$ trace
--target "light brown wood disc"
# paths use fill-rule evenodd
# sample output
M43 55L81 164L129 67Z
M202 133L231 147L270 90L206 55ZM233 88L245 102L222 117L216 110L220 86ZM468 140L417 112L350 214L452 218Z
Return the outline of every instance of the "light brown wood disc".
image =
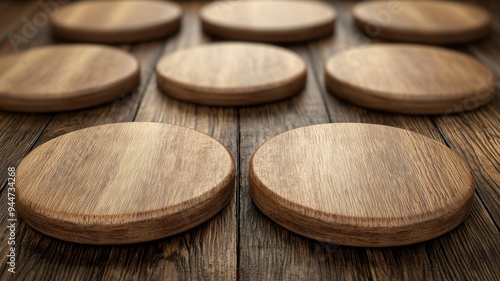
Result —
M280 0L264 1L258 0L256 1L217 1L207 4L201 9L200 13L203 29L208 33L218 37L236 40L244 40L266 42L293 42L311 40L329 35L333 33L336 17L336 12L333 7L321 2L313 1L284 1Z
M9 111L36 112L64 111L84 108L108 102L127 93L140 82L139 61L133 56L116 48L94 45L60 45L47 47L36 48L22 53L0 57L0 109Z
M467 164L455 153L443 145L426 137L404 130L380 125L345 123L318 125L292 130L273 138L262 145L254 154L250 163L250 192L253 200L263 213L282 226L304 236L331 243L354 246L373 247L395 246L416 243L437 237L453 229L465 219L471 208L474 195L474 181Z
M488 12L479 7L454 1L386 1L366 1L356 4L352 11L355 25L370 36L393 40L410 42L439 44L462 43L479 39L485 36L491 31L492 25L490 16Z
M495 96L495 78L493 72L474 58L461 53L441 48L416 45L382 44L376 44L348 50L335 55L328 60L325 66L325 83L328 90L335 95L358 105L374 109L407 114L444 114L475 109L491 101Z
M17 205L19 213L26 223L42 233L67 241L90 244L125 244L155 240L191 229L217 214L233 197L235 178L235 164L232 155L221 143L206 135L188 128L158 123L119 123L88 128L70 133L52 140L34 149L18 166Z
M54 34L69 40L84 42L113 43L123 43L157 39L166 36L175 32L180 28L182 11L178 4L166 1L156 1L152 0L138 1L131 0L117 1L111 1L81 1L64 6L51 18L51 22Z
M301 91L305 86L307 74L307 68L303 59L296 54L280 47L254 43L217 43L192 48L174 53L166 56L160 60L156 68L158 86L164 93L172 97L189 102L207 105L231 106L244 105L250 105L274 101L289 97Z

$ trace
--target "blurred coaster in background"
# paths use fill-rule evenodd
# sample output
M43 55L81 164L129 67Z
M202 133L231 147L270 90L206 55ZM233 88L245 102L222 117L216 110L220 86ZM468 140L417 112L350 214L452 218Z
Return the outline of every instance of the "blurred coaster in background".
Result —
M76 45L60 45L36 48L17 54L0 57L0 109L9 111L32 112L46 112L63 111L86 108L108 102L130 92L140 81L139 62L134 56L119 49L103 46L74 44Z
M403 44L374 44L351 49L334 55L328 60L325 66L325 84L327 89L336 96L358 105L374 109L405 114L444 114L475 109L491 101L495 96L495 78L492 71L474 58L458 52L437 47Z
M207 4L201 9L200 13L203 29L208 33L217 37L234 40L243 40L276 43L297 42L315 39L331 35L334 29L336 17L336 12L333 7L321 2L313 1L285 1L275 0L267 1L257 0L255 1L217 1Z
M280 100L291 96L300 92L305 86L307 74L307 66L303 59L293 52L283 48L269 45L254 43L216 43L196 47L172 53L160 59L156 67L157 82L161 91L174 98L185 101L204 105L235 106L252 105Z
M139 1L130 0L120 1L111 1L81 1L64 6L51 19L53 33L58 36L72 41L106 43L124 43L157 39L171 34L179 30L181 22L182 11L179 5L166 1L153 1L149 0Z
M221 143L209 136L194 130L178 126L156 123L119 123L93 127L69 133L42 144L27 155L18 166L17 203L19 213L25 222L35 229L49 236L72 242L90 244L127 244L155 240L188 230L210 219L225 207L233 197L235 180L235 163L231 154Z
M425 241L439 236L455 228L467 217L472 206L474 195L474 180L468 165L454 152L442 144L421 135L405 130L380 125L344 123L309 126L289 131L270 139L258 148L252 157L249 168L250 193L253 200L263 213L285 228L307 237L331 243L351 246L372 247L400 246Z
M371 37L400 41L421 43L442 44L463 43L479 39L485 36L490 32L492 27L491 18L488 12L479 7L454 1L424 1L367 1L356 4L352 11L355 25Z

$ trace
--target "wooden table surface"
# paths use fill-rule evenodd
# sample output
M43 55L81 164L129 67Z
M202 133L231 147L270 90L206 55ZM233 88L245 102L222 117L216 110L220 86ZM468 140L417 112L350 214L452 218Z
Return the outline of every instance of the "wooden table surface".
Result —
M199 2L181 1L185 13L182 31L173 37L162 40L118 47L137 56L142 64L142 84L131 93L113 103L85 110L53 114L20 114L0 112L0 133L1 229L7 235L7 167L16 166L30 150L49 140L66 133L91 126L118 122L141 121L161 122L186 126L208 134L221 141L235 156L237 167L236 193L230 204L213 219L190 231L154 242L124 246L86 246L59 241L36 232L20 220L16 232L16 272L14 276L7 271L6 256L9 248L6 235L2 235L0 251L0 280L166 280L170 279L263 280L489 280L498 280L500 249L500 98L476 111L461 114L433 116L409 116L385 113L364 109L341 101L326 93L323 84L323 64L330 55L371 41L353 27L349 11L354 1L330 1L339 11L335 36L307 44L286 46L306 59L310 67L307 87L304 92L288 100L261 106L232 108L198 106L171 99L159 92L154 77L154 65L163 54L212 41L202 34L196 12L201 7ZM446 144L470 164L476 183L476 194L472 212L463 224L451 232L431 241L397 248L360 248L330 245L302 237L282 228L263 215L252 202L249 195L248 166L252 154L258 146L275 135L294 128L329 122L362 122L389 125L414 131ZM45 12L59 2L49 0L31 1L0 1L0 54L7 54L43 45L63 43L52 39ZM472 44L454 46L453 49L472 55L490 67L500 78L500 6L496 0L468 1L482 6L494 14L494 33L486 39Z

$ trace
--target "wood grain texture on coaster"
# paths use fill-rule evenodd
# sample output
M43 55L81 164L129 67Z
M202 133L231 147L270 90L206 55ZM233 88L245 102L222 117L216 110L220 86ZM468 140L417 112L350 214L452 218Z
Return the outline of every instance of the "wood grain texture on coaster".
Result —
M255 1L216 1L205 5L199 13L204 31L210 34L225 39L280 43L306 41L323 37L333 34L336 17L336 12L334 8L328 4L317 1L286 1L278 0L264 1L259 0Z
M0 109L10 111L33 112L48 112L80 109L97 105L113 100L127 93L140 82L139 62L135 57L116 48L94 45L58 45L45 47L35 48L25 52L0 57Z
M73 3L63 7L52 16L51 23L53 33L58 36L72 41L104 43L123 43L157 39L167 36L179 30L181 23L182 11L179 5L173 2L148 0L144 1L111 1L81 1Z
M468 165L454 152L436 141L409 131L380 125L345 123L336 123L305 127L286 132L267 141L253 154L249 168L250 192L253 200L263 213L287 229L310 238L337 244L368 247L400 246L428 240L444 234L459 225L467 216L471 208L474 195L474 181Z
M419 43L443 44L464 43L476 40L486 36L492 30L492 22L489 13L480 7L455 1L386 1L364 1L356 4L352 10L355 25L369 36L392 40Z
M23 159L18 168L17 203L19 213L25 222L42 233L67 241L90 244L126 244L154 240L189 230L216 215L230 200L234 192L235 174L235 162L229 151L220 143L211 137L197 131L179 126L156 123L119 123L88 128L70 133L52 140L36 148Z
M474 58L458 52L436 47L404 44L374 44L348 50L334 55L325 63L325 84L327 89L336 96L358 105L373 109L406 114L444 114L475 109L491 101L495 96L495 77L493 72L487 67Z
M159 88L164 93L177 99L198 104L226 106L252 105L280 100L299 93L305 86L307 74L307 67L303 59L298 55L284 48L269 45L254 43L237 43L218 43L199 46L176 52L163 57L158 63L156 69L156 75Z

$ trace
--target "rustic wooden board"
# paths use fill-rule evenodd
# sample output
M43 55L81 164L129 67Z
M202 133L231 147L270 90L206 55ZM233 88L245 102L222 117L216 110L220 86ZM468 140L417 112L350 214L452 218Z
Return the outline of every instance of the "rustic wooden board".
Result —
M0 106L1 110L28 112L40 112L63 111L85 108L111 101L129 92L134 86L138 85L140 80L139 69L139 64L136 58L115 48L92 45L60 45L33 49L22 53L0 57Z
M282 226L307 237L337 244L370 247L381 247L407 245L432 239L449 231L462 222L470 211L474 194L474 182L467 164L453 152L439 143L409 131L369 124L340 123L305 127L281 134L264 143L252 156L249 172L252 199L265 214Z
M161 59L156 67L156 75L159 88L166 94L177 99L194 103L206 105L215 105L230 106L259 104L284 99L300 92L304 87L307 73L307 69L304 61L294 53L282 48L269 45L253 43L216 43L192 48L176 52Z
M123 43L158 39L171 34L179 30L182 15L182 11L179 5L175 3L167 1L133 1L128 0L124 1L80 1L66 6L52 16L51 21L52 28L55 35L69 40L83 42L110 43Z
M355 25L369 36L385 39L410 42L438 44L464 43L482 38L491 32L491 18L487 11L478 6L461 3L454 1L402 1L398 2L383 0L381 1L365 1L357 4L352 11Z
M154 240L189 230L212 217L228 204L234 192L235 163L232 156L223 145L207 135L182 127L163 124L138 122L113 124L93 127L73 132L54 139L36 148L18 165L17 204L20 214L29 225L43 233L67 241L91 244L126 244Z
M205 5L201 10L199 15L203 26L204 31L217 37L234 40L243 40L265 42L297 42L311 40L331 35L334 29L336 16L336 12L334 8L318 1L279 1L274 0L270 1L216 1Z
M379 110L408 114L442 114L475 109L489 102L496 96L494 90L496 78L490 69L473 58L460 53L441 48L416 45L373 44L368 46L353 48L335 55L326 62L325 69L325 85L328 90L339 97L355 104ZM480 102L470 104L470 98L481 97Z

